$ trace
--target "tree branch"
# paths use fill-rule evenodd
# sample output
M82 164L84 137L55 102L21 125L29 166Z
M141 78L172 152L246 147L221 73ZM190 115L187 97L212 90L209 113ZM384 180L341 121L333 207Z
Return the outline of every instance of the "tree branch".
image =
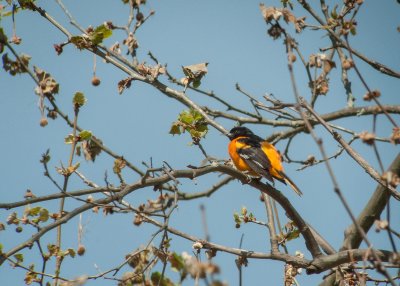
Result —
M309 105L303 100L302 104L323 126L333 137L336 141L340 143L341 146L343 146L347 153L367 172L373 179L386 188L386 190L390 192L395 199L400 200L400 193L391 186L386 182L382 180L381 175L373 168L369 165L367 161L362 158L341 136L341 135L332 129Z
M111 196L93 201L85 204L69 212L64 216L54 222L43 227L29 239L10 250L6 253L1 254L0 259L0 266L6 258L31 245L47 232L62 224L66 223L75 216L85 211L90 209L95 205L103 205L115 201L121 201L127 195L136 190L151 186L161 185L175 178L187 178L192 179L214 172L221 172L227 174L236 178L243 182L248 182L247 176L240 172L230 167L222 165L209 166L196 169L178 170L172 170L169 174L165 174L159 177L153 178L146 178L146 180L140 180L135 183L126 186ZM286 212L287 216L293 221L299 229L305 239L307 248L309 249L313 257L317 257L323 254L319 250L318 244L313 236L309 227L289 201L282 193L271 186L256 180L252 180L249 185L270 196L280 204ZM10 205L5 206L10 208ZM101 190L95 190L98 192Z
M358 223L366 233L371 228L375 220L379 219L382 212L387 204L388 200L390 197L390 193L385 190L386 188L380 184L379 184L373 194L364 208L359 215L357 219ZM353 224L347 228L345 232L345 238L341 248L341 250L358 248L362 242L362 238L356 230L355 224ZM400 176L400 155L399 153L388 169L388 172L392 172L398 176Z

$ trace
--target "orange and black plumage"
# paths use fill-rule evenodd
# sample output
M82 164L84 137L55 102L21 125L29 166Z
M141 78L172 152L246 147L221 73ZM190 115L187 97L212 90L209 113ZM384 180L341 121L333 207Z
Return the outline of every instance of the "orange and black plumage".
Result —
M238 170L242 171L251 176L264 177L273 183L275 179L283 183L289 185L299 196L303 195L301 191L285 173L282 164L281 156L275 147L271 144L255 134L249 129L245 127L234 127L228 134L229 139L231 140L228 147L229 154L234 164Z

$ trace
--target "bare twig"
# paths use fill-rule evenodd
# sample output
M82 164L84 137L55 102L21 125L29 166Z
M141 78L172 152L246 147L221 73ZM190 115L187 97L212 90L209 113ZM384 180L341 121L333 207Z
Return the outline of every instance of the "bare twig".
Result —
M333 138L341 144L346 151L365 171L375 180L383 186L398 200L400 200L400 193L391 186L386 183L381 177L377 171L369 165L367 161L360 156L342 137L327 124L325 120L320 117L308 104L302 101L302 106L304 106L323 126L327 130L332 134Z
M368 64L375 69L385 74L393 77L400 78L400 73L399 73L380 63L376 61L370 59L365 56L359 52L355 50L350 47L331 29L328 26L318 15L305 0L298 0L298 1L303 7L306 10L319 22L330 35L334 37L343 48L345 48L350 51L359 58Z

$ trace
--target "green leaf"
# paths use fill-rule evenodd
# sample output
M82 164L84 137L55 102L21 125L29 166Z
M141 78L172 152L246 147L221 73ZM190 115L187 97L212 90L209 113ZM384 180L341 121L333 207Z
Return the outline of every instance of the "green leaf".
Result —
M50 150L48 148L47 151L43 154L42 155L42 160L41 158L40 162L45 164L49 162L51 158L50 154Z
M241 224L241 222L242 222L238 213L236 211L234 214L234 220L236 224Z
M43 208L42 207L39 213L39 221L44 222L46 222L49 218L49 211L47 209Z
M330 16L334 19L337 19L338 16L337 11L338 5L335 5L330 14L332 15Z
M32 208L26 210L25 212L27 216L37 216L41 210L42 208L39 206Z
M82 36L73 36L72 38L71 36L70 42L72 43L80 50L87 48L89 48L91 45L90 41L86 38Z
M183 111L180 115L178 119L183 123L188 124L192 124L192 123L194 120L193 115L188 111Z
M190 112L195 121L197 121L204 120L204 119L203 115L199 112L193 109L191 109Z
M103 40L111 36L113 31L104 25L99 25L101 26L96 27L94 31L90 34L90 39L94 45L98 45L98 44L102 43Z
M171 263L172 270L178 271L178 272L184 269L184 264L183 257L178 254L175 252L173 252L168 258L170 263Z
M176 135L176 134L179 135L181 134L181 130L179 125L175 123L171 126L170 132L169 130L169 134Z
M53 256L55 256L56 255L58 251L58 247L54 244L48 244L47 247L48 250L50 255Z
M200 138L205 137L208 131L208 126L206 124L202 124L200 125L196 125L194 129L193 127L190 131L190 134L195 138Z
M69 247L66 251L66 254L73 258L75 257L76 253L74 249L70 248Z
M0 242L0 254L1 254L3 250L3 246Z
M196 80L193 80L192 84L193 88L197 88L201 85L201 81L198 79L194 79Z
M92 137L92 132L87 130L83 130L78 134L80 135L78 135L81 141L84 140L90 140Z
M153 272L151 275L151 281L152 281L154 285L165 286L174 286L174 283L169 279L164 276L161 280L161 273L157 271L158 272Z
M76 92L73 98L73 103L74 105L79 107L83 106L86 102L87 100L82 92Z
M298 238L300 235L300 231L298 229L294 229L294 230L288 233L286 237L287 241L288 241Z
M250 212L250 215L249 213L248 217L250 221L254 221L255 219L255 218L254 214Z
M65 136L64 142L67 144L72 144L74 140L74 138L73 134L69 134L66 138Z
M170 134L180 134L185 131L189 132L193 139L199 139L205 136L208 131L208 127L206 122L202 114L194 109L190 109L184 111L179 114L177 121L173 123L170 130Z
M14 257L17 261L17 263L22 263L24 260L23 254L19 253L18 253L14 255Z

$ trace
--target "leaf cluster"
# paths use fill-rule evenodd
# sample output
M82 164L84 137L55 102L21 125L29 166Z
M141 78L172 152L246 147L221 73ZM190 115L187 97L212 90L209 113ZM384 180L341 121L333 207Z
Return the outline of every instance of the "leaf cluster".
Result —
M192 139L196 142L205 137L208 131L208 127L206 122L202 114L195 109L191 108L180 113L178 117L178 120L173 123L170 129L169 133L173 135L179 135L185 132L187 132L191 135Z

